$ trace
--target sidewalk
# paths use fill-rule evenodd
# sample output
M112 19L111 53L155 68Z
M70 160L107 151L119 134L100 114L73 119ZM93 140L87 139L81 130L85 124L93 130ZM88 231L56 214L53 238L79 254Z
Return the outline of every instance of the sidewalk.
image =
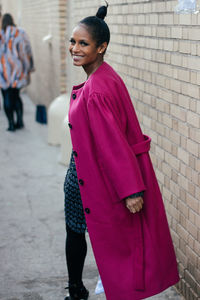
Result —
M66 171L66 167L58 163L59 148L47 145L47 126L39 124L34 121L35 117L35 108L26 95L23 95L25 128L14 133L6 131L7 125L7 121L2 108L0 112L0 233L0 300L63 300L67 292L63 289L67 284L67 277L64 248L65 240L65 227L63 206L63 183ZM85 284L90 291L90 300L95 300L106 299L104 294L97 296L93 295L98 277L98 273L90 246L89 245L87 258L84 273L84 280ZM179 300L184 299L177 294L175 289L172 288L157 296L148 299L157 299L164 300L168 299Z

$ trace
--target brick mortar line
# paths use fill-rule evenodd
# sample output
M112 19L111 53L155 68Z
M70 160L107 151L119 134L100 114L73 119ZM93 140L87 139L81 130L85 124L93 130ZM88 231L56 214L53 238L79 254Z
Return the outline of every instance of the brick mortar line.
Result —
M198 27L200 27L200 25L198 24L179 24L181 23L176 24L172 23L174 24L155 23L149 23L151 24L143 23L130 23L132 24L125 22L127 23L111 23L107 22L107 23L109 26L109 27L113 25L116 26L122 25L123 26L127 25L131 27L132 26L150 27L162 27L166 28L167 25L167 28L178 28L180 27L184 29L189 29L187 28L191 29L195 27L193 26ZM121 15L124 16L126 15Z
M134 69L141 71L141 70L155 75L159 75L158 74L168 79L172 79L181 83L186 83L190 84L194 86L199 86L198 82L197 84L192 83L189 81L184 81L179 79L173 78L175 77L165 75L162 73L152 71L145 69L140 68L133 66ZM158 86L164 89L165 90L180 94L180 93L174 91L154 83L150 82L147 81L143 79L137 78L121 71L120 72L120 73L125 75L125 76L139 80L146 83L149 83L155 86ZM153 62L164 65L169 66L174 66L181 70L186 70L188 71L188 68L174 65L161 62L158 62L153 60L149 60L138 57L131 56L134 58L138 59L138 58L149 62ZM118 65L130 67L130 65L118 62ZM187 96L191 99L195 99L196 100L200 98L195 98L188 95L181 93L186 96ZM199 71L194 69L189 69L191 72L199 73ZM110 59L108 60L112 63L116 63L114 60ZM120 53L117 53L111 52L118 55ZM126 56L125 54L124 56Z
M120 74L125 75L125 76L131 78L129 79L133 79L146 83L144 84L149 84L162 89L165 91L169 91L173 93L174 94L183 95L187 97L188 97L193 100L198 101L198 98L194 98L189 96L189 95L177 92L173 90L171 90L168 88L166 88L157 84L154 84L150 82L143 80L140 79L133 76L128 75L122 72L120 72ZM182 106L181 106L178 104L171 102L167 102L167 103L175 105L178 107L182 108L180 109L188 110L188 109ZM156 99L161 99L165 101L167 100L160 98L159 97L149 93L144 92L147 93L145 94L158 98ZM129 88L133 88L138 91L142 92L144 91L139 89L136 87L132 87L132 86ZM196 114L197 115L199 115L198 111ZM182 81L180 81L184 83L186 82ZM191 112L195 113L194 111ZM166 78L171 78L169 77L168 77ZM129 86L128 83L127 86ZM157 74L156 72L155 74ZM195 128L194 126L193 128Z
M169 50L164 50L156 48L145 47L130 45L131 44L118 43L111 41L111 44L109 45L115 46L113 45L119 46L132 48L141 49L146 49L150 51L153 51L165 53L169 53L176 54L180 56L181 55L187 57L189 57L200 58L200 55L194 55L187 53L175 51ZM121 54L123 53L118 52L112 51L112 53L117 54L123 55ZM124 56L128 56L128 54L123 54ZM200 44L196 42L198 41L194 41L198 44ZM144 58L142 58L145 60L148 60ZM187 41L189 41L188 39Z
M131 37L147 39L156 40L161 41L159 40L168 41L166 42L170 41L177 42L175 41L181 42L185 42L186 40L189 44L192 40L193 43L197 43L199 46L199 40L194 40L181 38L165 37L161 37L149 35L133 34L115 33L111 33L113 37L114 36L122 36L122 35L126 37ZM117 44L118 46L118 44L126 46L130 46L130 44L120 43L116 42L112 42L112 36L111 38L111 42ZM199 28L200 30L200 27Z
M170 26L170 30L172 28L177 28L175 29L179 28L188 29L188 27L193 28L195 26L199 26L200 28L200 24L195 24L197 25L193 24L190 25L186 24L179 24L181 23L177 24L173 23L174 24L160 24L154 23L150 24L144 23L146 24L138 23L134 24L136 23L131 24L129 23L123 23L125 24L120 24L120 25L124 26L132 27L133 25L137 27L145 27L158 28L162 27L160 28L166 28L167 30ZM119 26L119 25L118 23L111 23L107 22L109 26L109 28L114 25L115 26ZM167 25L167 28L166 27Z
M141 16L157 15L158 17L158 18L163 15L167 15L165 16L171 15L178 18L179 20L183 18L188 19L189 17L191 21L192 17L198 19L199 17L197 13L197 15L185 14L177 14L172 10L165 11L167 10L159 11L152 11L152 7L149 11L145 12L130 12L130 10L127 12L121 13L123 12L117 13L109 13L109 7L108 10L107 18L114 16L116 17L119 16L125 16L123 17L130 16ZM126 6L130 6L133 4L130 4ZM76 14L76 16L81 16L77 14ZM86 10L86 8L85 8L82 10ZM111 7L111 5L108 6ZM112 6L115 7L114 5ZM120 7L118 6L117 6L116 7ZM168 1L170 0L166 0ZM187 25L186 23L185 25Z
M148 73L161 76L165 78L166 79L172 79L181 83L186 84L184 83L190 84L194 86L199 86L199 84L197 83L195 84L189 81L186 81L175 78L171 76L164 75L163 73L158 73L144 69L141 69L137 67L133 66L132 68L136 69L137 70L141 71L141 70ZM178 93L173 90L169 90L171 89L165 87L158 84L153 83L144 79L138 78L140 77L136 77L129 75L125 74L127 73L120 72L122 73L128 77L133 78L146 83L152 84L156 86L158 86L164 89L164 90L171 91L174 93ZM184 95L192 99L196 100L199 98L195 98L188 95ZM127 64L120 64L127 67L131 67ZM193 72L199 73L195 70L190 71Z

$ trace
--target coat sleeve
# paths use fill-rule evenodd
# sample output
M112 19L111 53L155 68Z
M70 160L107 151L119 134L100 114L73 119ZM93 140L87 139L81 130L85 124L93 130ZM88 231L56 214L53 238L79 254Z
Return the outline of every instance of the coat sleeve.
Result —
M25 69L25 72L29 73L34 71L34 63L32 51L30 41L28 36L24 30L20 30L20 37L18 50L19 52L19 56L22 62Z
M88 112L89 123L94 142L95 151L97 155L99 166L110 185L116 192L120 201L132 194L144 191L145 187L137 159L131 148L121 127L119 120L117 121L112 105L108 98L100 94L94 94L89 97L87 106Z

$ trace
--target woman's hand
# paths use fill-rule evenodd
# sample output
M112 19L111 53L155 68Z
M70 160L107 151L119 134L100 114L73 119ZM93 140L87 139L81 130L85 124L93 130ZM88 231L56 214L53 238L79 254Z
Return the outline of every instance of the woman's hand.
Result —
M138 197L134 198L126 198L125 200L126 206L129 210L131 213L135 213L140 211L142 209L143 205L144 201L143 203L143 198L141 197Z

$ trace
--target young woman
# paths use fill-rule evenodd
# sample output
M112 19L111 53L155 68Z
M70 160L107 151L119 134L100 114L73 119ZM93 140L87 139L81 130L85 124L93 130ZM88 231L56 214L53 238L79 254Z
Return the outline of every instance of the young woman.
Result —
M117 73L103 60L110 38L109 28L103 19L107 12L107 7L101 7L95 16L85 18L74 28L70 42L69 50L75 66L83 67L88 79L84 83L73 87L69 112L69 125L73 149L70 165L66 177L64 186L65 194L65 206L67 237L66 244L66 254L69 278L69 296L65 298L70 300L87 299L89 293L82 283L82 272L87 249L85 237L86 224L106 296L108 300L137 300L152 296L177 283L179 279L175 255L161 195L148 152L150 148L150 138L142 134L130 97L124 83Z
M29 84L30 80L30 72L34 70L32 54L29 40L24 30L17 28L14 23L12 16L9 14L5 14L2 19L2 29L0 33L0 89L1 87L4 103L4 108L8 121L9 126L8 127L8 131L14 131L17 129L23 128L23 105L22 101L20 97L20 89L25 86ZM14 121L14 112L16 112L17 119L16 124Z

